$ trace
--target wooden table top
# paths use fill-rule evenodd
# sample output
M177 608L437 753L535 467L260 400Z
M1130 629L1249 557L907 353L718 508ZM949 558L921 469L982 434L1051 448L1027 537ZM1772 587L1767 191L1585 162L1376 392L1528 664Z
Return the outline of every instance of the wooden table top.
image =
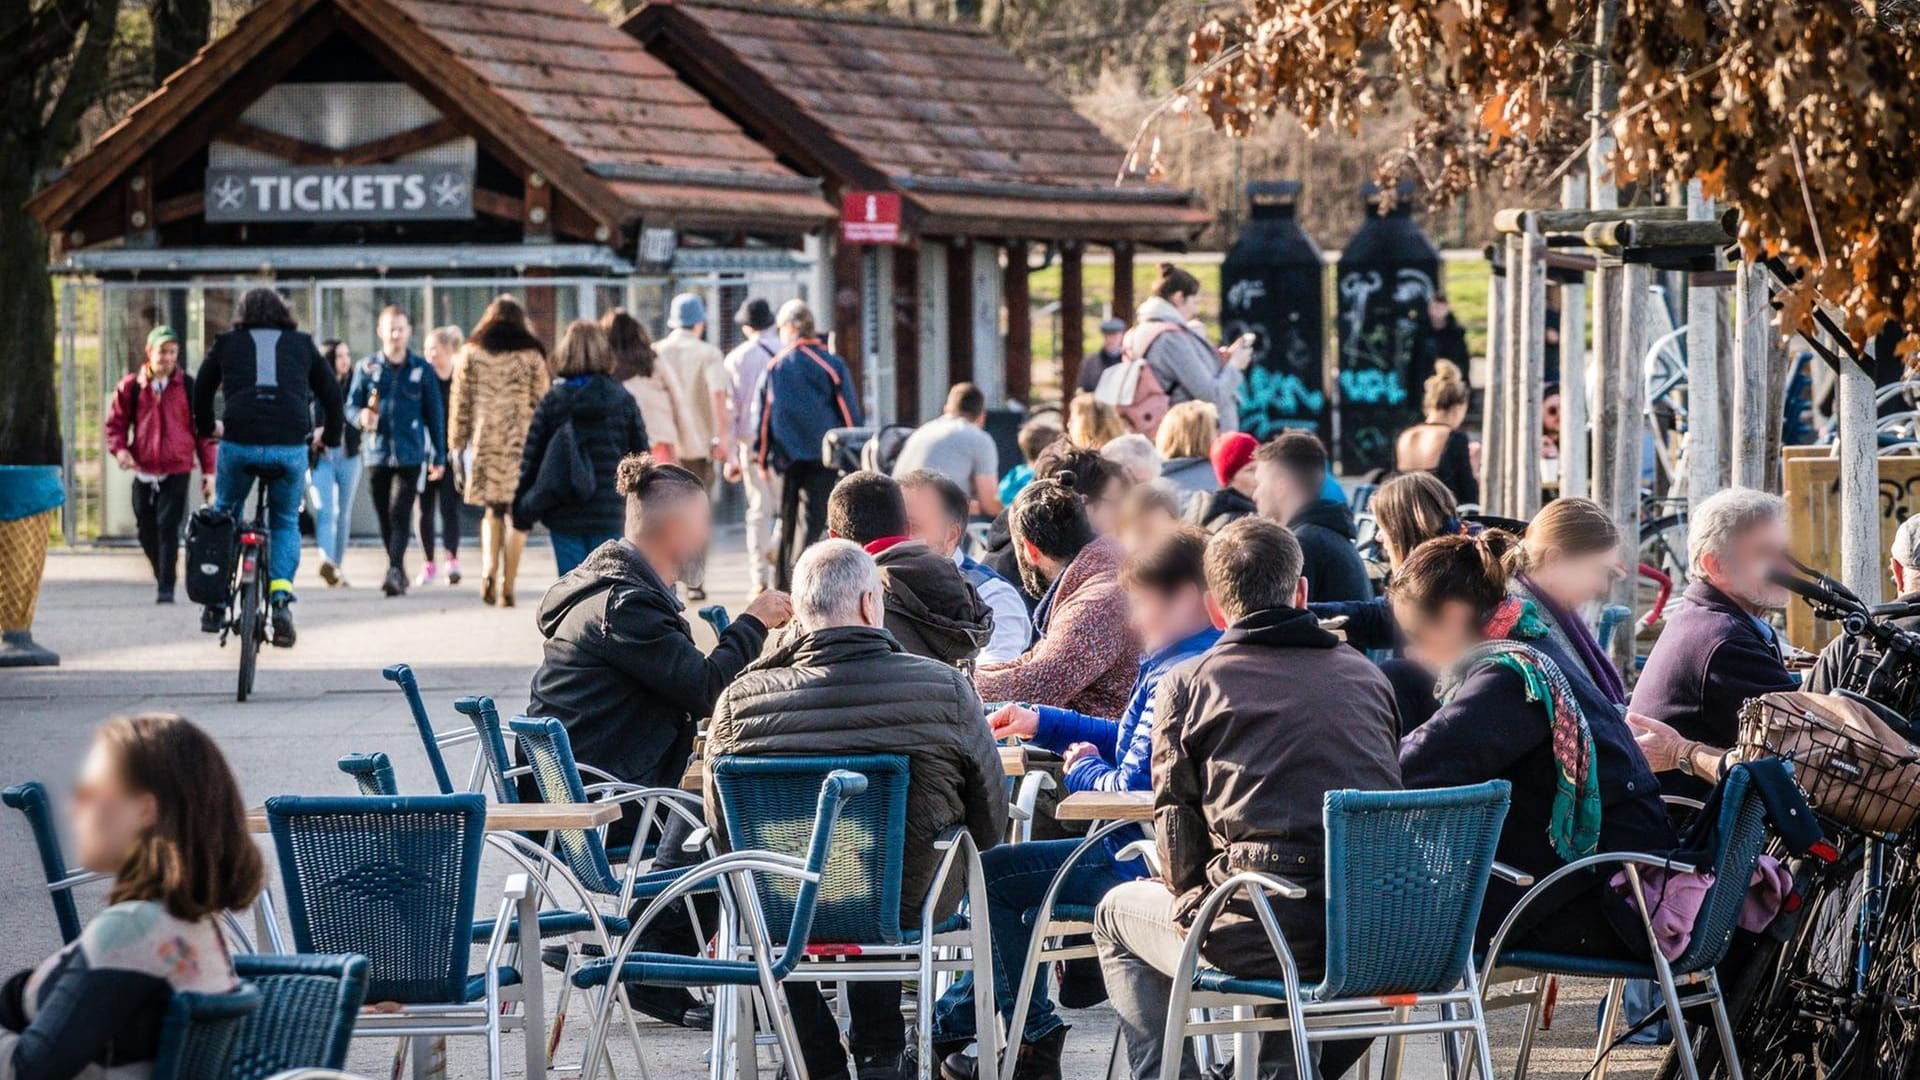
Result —
M609 824L620 816L623 807L619 804L603 803L490 803L486 806L486 829L501 831L543 831L557 829L593 828ZM266 809L262 806L250 808L247 814L247 826L251 833L266 833L270 831Z
M1029 758L1026 745L998 746L998 752L1004 774L1009 777L1024 776L1029 770ZM681 782L681 789L691 792L703 792L705 788L706 773L704 759L692 761Z
M1098 792L1088 791L1069 794L1058 803L1055 809L1055 817L1062 820L1105 821L1129 820L1134 821L1150 821L1153 817L1154 793L1150 791Z

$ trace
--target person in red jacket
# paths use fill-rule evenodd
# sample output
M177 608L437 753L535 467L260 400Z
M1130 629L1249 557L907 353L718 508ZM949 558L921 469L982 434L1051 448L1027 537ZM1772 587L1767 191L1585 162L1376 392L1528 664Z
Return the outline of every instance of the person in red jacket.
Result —
M125 376L117 385L104 427L107 449L121 468L134 473L133 504L140 544L151 565L157 584L156 603L173 604L181 533L191 474L197 462L201 470L202 499L211 499L217 442L195 436L192 414L192 377L180 367L181 340L171 326L156 326L148 336L142 368Z

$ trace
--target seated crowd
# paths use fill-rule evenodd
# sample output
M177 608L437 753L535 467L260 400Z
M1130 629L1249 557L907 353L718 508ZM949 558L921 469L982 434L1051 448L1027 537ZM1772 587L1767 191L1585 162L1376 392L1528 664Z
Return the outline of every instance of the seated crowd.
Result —
M1067 1029L1044 971L1023 1016L1012 1015L1037 906L1079 842L1065 838L1008 845L1008 794L995 743L1012 738L1058 754L1066 792L1152 792L1159 877L1121 851L1145 831L1124 828L1063 876L1058 901L1095 909L1094 940L1132 1077L1155 1078L1169 1052L1198 1077L1189 1048L1161 1045L1173 974L1193 913L1210 890L1238 870L1267 869L1307 888L1309 898L1274 908L1305 980L1324 964L1324 796L1335 789L1400 790L1510 781L1513 795L1497 858L1536 877L1595 852L1675 848L1662 792L1699 793L1718 775L1744 698L1793 685L1767 617L1783 600L1766 576L1786 555L1782 507L1775 497L1731 489L1703 502L1688 541L1695 578L1631 698L1580 612L1607 595L1621 564L1621 533L1595 503L1565 498L1549 505L1520 537L1464 522L1447 487L1425 472L1394 477L1372 501L1390 580L1377 591L1356 548L1354 515L1327 489L1326 450L1311 434L1212 436L1213 405L1183 405L1169 440L1108 453L1061 438L1030 450L1027 477L1009 487L948 470L978 430L978 401L957 393L943 427L897 478L866 470L842 477L825 498L822 538L794 560L791 592L759 591L707 651L698 646L674 586L698 567L712 539L711 505L696 474L637 453L618 465L625 527L551 587L537 611L544 652L526 712L560 719L579 759L633 784L676 787L709 715L706 755L904 754L911 763L900 925L917 929L944 830L963 827L982 851L993 990L1024 1080L1058 1079ZM209 920L259 890L260 864L241 828L238 791L210 740L179 719L134 718L103 727L84 772L76 815L84 867L119 874L112 905L77 942L0 993L0 1075L42 1075L42 1062L137 1060L168 991L231 986L234 976ZM974 982L963 976L936 1002L922 1001L938 1060L913 1061L897 982L852 982L847 1046L816 983L790 983L786 994L810 1077L880 1080L931 1068L950 1080L976 1080ZM1646 957L1649 942L1628 904L1597 873L1567 878L1512 944L1601 957ZM1251 905L1231 902L1203 945L1207 962L1235 976L1274 979L1281 970ZM686 991L632 987L629 1000L648 1015L690 1027L710 1022ZM641 949L692 956L704 947L685 915L651 924ZM1495 880L1479 922L1483 945L1525 890ZM1320 1075L1342 1076L1367 1045L1349 1038L1317 1047ZM1290 1075L1291 1043L1269 1037L1260 1050L1262 1076ZM658 844L657 868L689 861L681 825ZM966 550L970 514L995 517L979 560ZM120 1001L107 1034L103 1010L77 1007L98 994ZM706 820L723 842L722 807L709 788ZM1894 566L1917 582L1912 536ZM632 839L632 817L613 827L612 844ZM166 936L186 955L140 946ZM935 910L958 910L958 881Z

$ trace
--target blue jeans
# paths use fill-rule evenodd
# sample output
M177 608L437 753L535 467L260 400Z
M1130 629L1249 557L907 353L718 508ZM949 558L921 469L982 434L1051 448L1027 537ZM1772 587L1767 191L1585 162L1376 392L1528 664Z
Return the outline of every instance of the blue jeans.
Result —
M576 533L552 531L550 535L558 576L564 576L574 569L602 544L610 540L619 538L619 534Z
M267 482L270 538L269 555L270 591L290 593L300 556L299 512L306 484L308 451L305 445L265 446L221 442L216 461L216 507L242 521L251 520L251 510L246 504L254 479L244 469L250 465L273 465L282 468L281 478Z
M362 473L362 458L358 455L348 457L343 448L327 448L312 470L310 485L316 505L316 542L326 560L336 566L342 566L349 539L352 509Z
M1023 975L1033 927L1024 919L1027 911L1038 908L1055 877L1080 840L1068 839L999 846L981 854L989 906L988 918L992 934L995 1002L1010 1030L1018 981ZM1093 907L1114 887L1142 876L1138 862L1116 865L1104 849L1090 852L1067 873L1055 903ZM976 1039L972 976L964 973L934 1007L933 1038L941 1043ZM1049 997L1047 974L1044 967L1038 976L1024 1025L1024 1041L1036 1042L1063 1026Z

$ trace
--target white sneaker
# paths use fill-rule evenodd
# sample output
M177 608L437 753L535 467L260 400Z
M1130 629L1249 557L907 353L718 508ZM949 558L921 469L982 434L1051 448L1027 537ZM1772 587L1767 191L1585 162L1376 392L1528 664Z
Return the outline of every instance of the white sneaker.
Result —
M430 560L424 564L415 581L416 586L427 586L437 579L437 568L435 563Z

